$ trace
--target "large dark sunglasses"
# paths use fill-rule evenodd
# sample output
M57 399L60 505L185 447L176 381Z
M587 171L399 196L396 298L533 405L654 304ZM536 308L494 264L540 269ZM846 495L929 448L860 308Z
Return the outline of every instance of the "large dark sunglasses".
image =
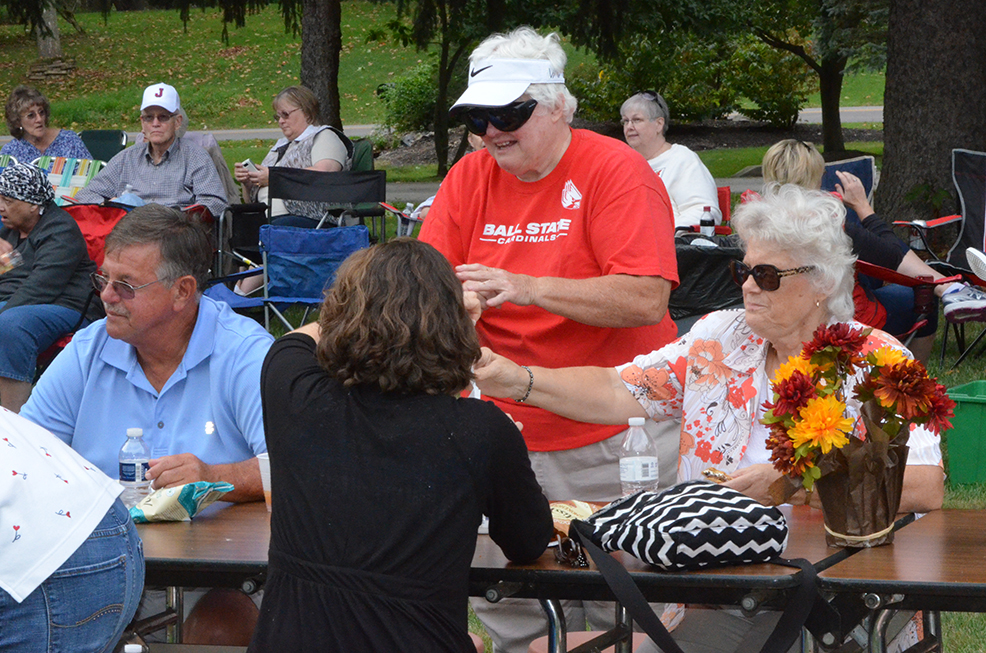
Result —
M765 264L757 265L751 268L741 261L731 260L730 267L733 279L737 285L742 286L748 278L752 275L756 284L764 291L774 291L778 289L781 277L797 275L809 272L815 269L814 265L804 266L780 271L776 266Z
M108 285L112 285L115 293L123 300L130 300L134 298L137 291L159 282L168 280L164 279L157 279L151 282L136 287L122 281L111 281L106 277L97 273L90 273L92 284L97 293L101 294Z
M462 119L465 125L470 132L479 136L485 135L489 124L493 125L498 131L511 132L518 130L530 119L537 104L537 100L531 99L524 101L517 101L503 107L469 109L461 114Z

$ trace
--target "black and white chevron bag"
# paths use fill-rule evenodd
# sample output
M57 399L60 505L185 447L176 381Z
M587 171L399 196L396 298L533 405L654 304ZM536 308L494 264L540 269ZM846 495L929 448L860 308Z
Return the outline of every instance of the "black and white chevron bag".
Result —
M692 570L732 564L764 562L780 556L787 543L788 526L782 513L775 507L765 506L734 489L704 481L698 480L682 483L659 493L642 491L613 502L584 521L592 530L580 529L605 551L625 551L650 564L666 570Z
M786 653L795 644L818 598L815 569L806 559L786 560L779 557L787 542L788 525L778 508L765 506L733 489L703 481L689 481L659 493L639 492L610 504L584 521L572 520L570 535L585 548L617 599L664 653L683 653L621 563L603 551L622 550L665 570L694 570L724 565L767 561L800 569L800 582L795 592L788 600L774 630L763 644L761 653Z

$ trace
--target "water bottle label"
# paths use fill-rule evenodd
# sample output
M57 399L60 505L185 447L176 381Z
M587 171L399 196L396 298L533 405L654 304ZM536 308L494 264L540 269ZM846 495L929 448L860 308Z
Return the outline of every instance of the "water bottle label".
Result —
M658 459L655 457L632 457L620 459L620 477L622 482L652 482L658 480Z
M129 462L119 462L119 477L121 482L130 483L143 483L146 479L146 474L149 468L149 464L146 460L142 462L133 461Z

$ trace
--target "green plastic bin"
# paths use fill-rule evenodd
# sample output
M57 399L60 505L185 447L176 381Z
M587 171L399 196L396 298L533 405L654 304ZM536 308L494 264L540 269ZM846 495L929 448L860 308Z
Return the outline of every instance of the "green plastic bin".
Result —
M980 380L953 387L947 392L951 399L956 402L953 428L945 433L948 456L948 474L951 483L973 483L986 482L986 413L986 380Z

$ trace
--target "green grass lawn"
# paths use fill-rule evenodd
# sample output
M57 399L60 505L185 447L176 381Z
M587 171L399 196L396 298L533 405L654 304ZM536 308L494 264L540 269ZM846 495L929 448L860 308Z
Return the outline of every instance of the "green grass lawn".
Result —
M857 106L882 106L884 102L884 94L885 76L883 72L878 73L853 73L845 76L841 96L841 105L846 107ZM808 97L807 107L821 107L820 95L816 92Z
M284 32L283 21L275 7L268 7L248 17L244 29L229 28L229 43L221 42L221 12L212 9L192 11L186 32L176 11L111 12L106 22L98 12L76 15L86 34L78 34L66 22L59 23L65 56L74 59L78 70L67 78L35 84L52 100L54 124L79 129L114 128L133 130L142 87L161 80L177 86L194 130L272 127L270 100L279 89L298 82L300 67L300 38ZM385 110L375 88L428 58L430 54L402 47L389 38L367 40L396 16L394 4L351 0L343 3L343 48L339 70L342 120L348 124L380 123ZM7 87L28 82L27 73L37 54L35 41L16 25L0 25L0 71ZM847 75L842 101L845 106L883 103L883 74ZM594 59L593 55L565 44L571 67ZM810 97L807 106L818 106L818 95Z
M743 169L749 166L759 166L768 147L763 145L762 147L753 147L718 149L699 151L698 154L714 178L722 178L734 176ZM883 145L882 141L868 141L864 142L846 142L846 148L852 150L858 150L875 156L878 168L882 165ZM819 150L825 151L819 144Z
M106 24L98 12L77 15L87 34L79 35L66 23L60 23L64 55L75 59L78 71L67 79L37 84L52 102L54 124L82 128L108 128L135 129L141 91L145 85L166 80L178 89L194 130L277 126L271 118L270 99L282 88L297 83L300 69L300 39L285 32L279 12L273 5L247 17L245 28L229 27L229 44L221 42L221 13L216 10L193 10L186 33L177 11L112 12ZM376 123L383 118L383 104L375 95L376 87L425 59L428 54L402 47L391 40L366 42L368 33L396 17L394 4L351 0L343 3L343 48L340 67L341 116L349 124ZM27 82L28 67L37 57L36 43L18 26L0 26L1 71L7 85Z
M78 70L66 79L34 84L52 101L53 124L78 129L137 129L136 118L143 87L162 80L177 87L193 130L276 127L269 101L281 88L299 83L301 39L286 32L278 8L271 6L247 17L244 29L229 28L229 43L223 43L220 10L192 10L186 33L177 11L111 12L106 23L98 12L76 15L87 33L79 35L64 21L59 23L65 57L74 59ZM381 32L396 15L395 4L348 0L342 3L343 46L339 71L342 121L346 124L379 124L384 118L384 104L376 95L376 88L429 58L430 54L401 46L390 38L368 40L368 34ZM18 83L28 83L27 72L37 56L36 43L17 25L0 25L0 70L4 100L9 88ZM592 55L565 44L572 66L593 59Z

